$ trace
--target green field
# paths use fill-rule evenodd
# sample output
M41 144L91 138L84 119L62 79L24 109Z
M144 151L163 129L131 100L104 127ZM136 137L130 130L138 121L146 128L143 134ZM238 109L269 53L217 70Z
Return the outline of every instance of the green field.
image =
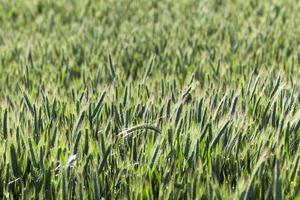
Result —
M15 0L0 0L0 199L246 199L289 199L300 198L300 39L300 2L295 0L159 0Z

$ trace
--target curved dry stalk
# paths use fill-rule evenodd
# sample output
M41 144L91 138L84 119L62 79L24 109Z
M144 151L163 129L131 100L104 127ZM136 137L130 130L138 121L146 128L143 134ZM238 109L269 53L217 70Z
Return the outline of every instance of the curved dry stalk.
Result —
M140 129L147 129L152 130L156 132L161 133L161 130L154 126L146 124L141 124L143 125L138 125L124 130L119 133L118 136L122 136L124 138L130 135L135 131L139 130Z

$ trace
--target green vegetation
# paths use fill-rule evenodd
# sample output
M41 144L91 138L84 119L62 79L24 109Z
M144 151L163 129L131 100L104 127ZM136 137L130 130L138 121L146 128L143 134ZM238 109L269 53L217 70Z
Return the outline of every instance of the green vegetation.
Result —
M300 92L300 2L295 0L272 1L216 0L136 0L81 0L0 0L0 7L0 166L0 199L213 199L296 199L300 190Z

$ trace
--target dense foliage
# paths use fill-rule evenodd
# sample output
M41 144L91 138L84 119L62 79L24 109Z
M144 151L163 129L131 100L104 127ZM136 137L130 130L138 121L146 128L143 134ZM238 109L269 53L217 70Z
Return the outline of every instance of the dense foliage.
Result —
M0 199L215 199L279 199L296 198L300 189L300 151L299 147L300 131L300 98L299 94L300 66L300 3L295 0L275 1L245 0L135 0L81 0L0 0L0 121Z

